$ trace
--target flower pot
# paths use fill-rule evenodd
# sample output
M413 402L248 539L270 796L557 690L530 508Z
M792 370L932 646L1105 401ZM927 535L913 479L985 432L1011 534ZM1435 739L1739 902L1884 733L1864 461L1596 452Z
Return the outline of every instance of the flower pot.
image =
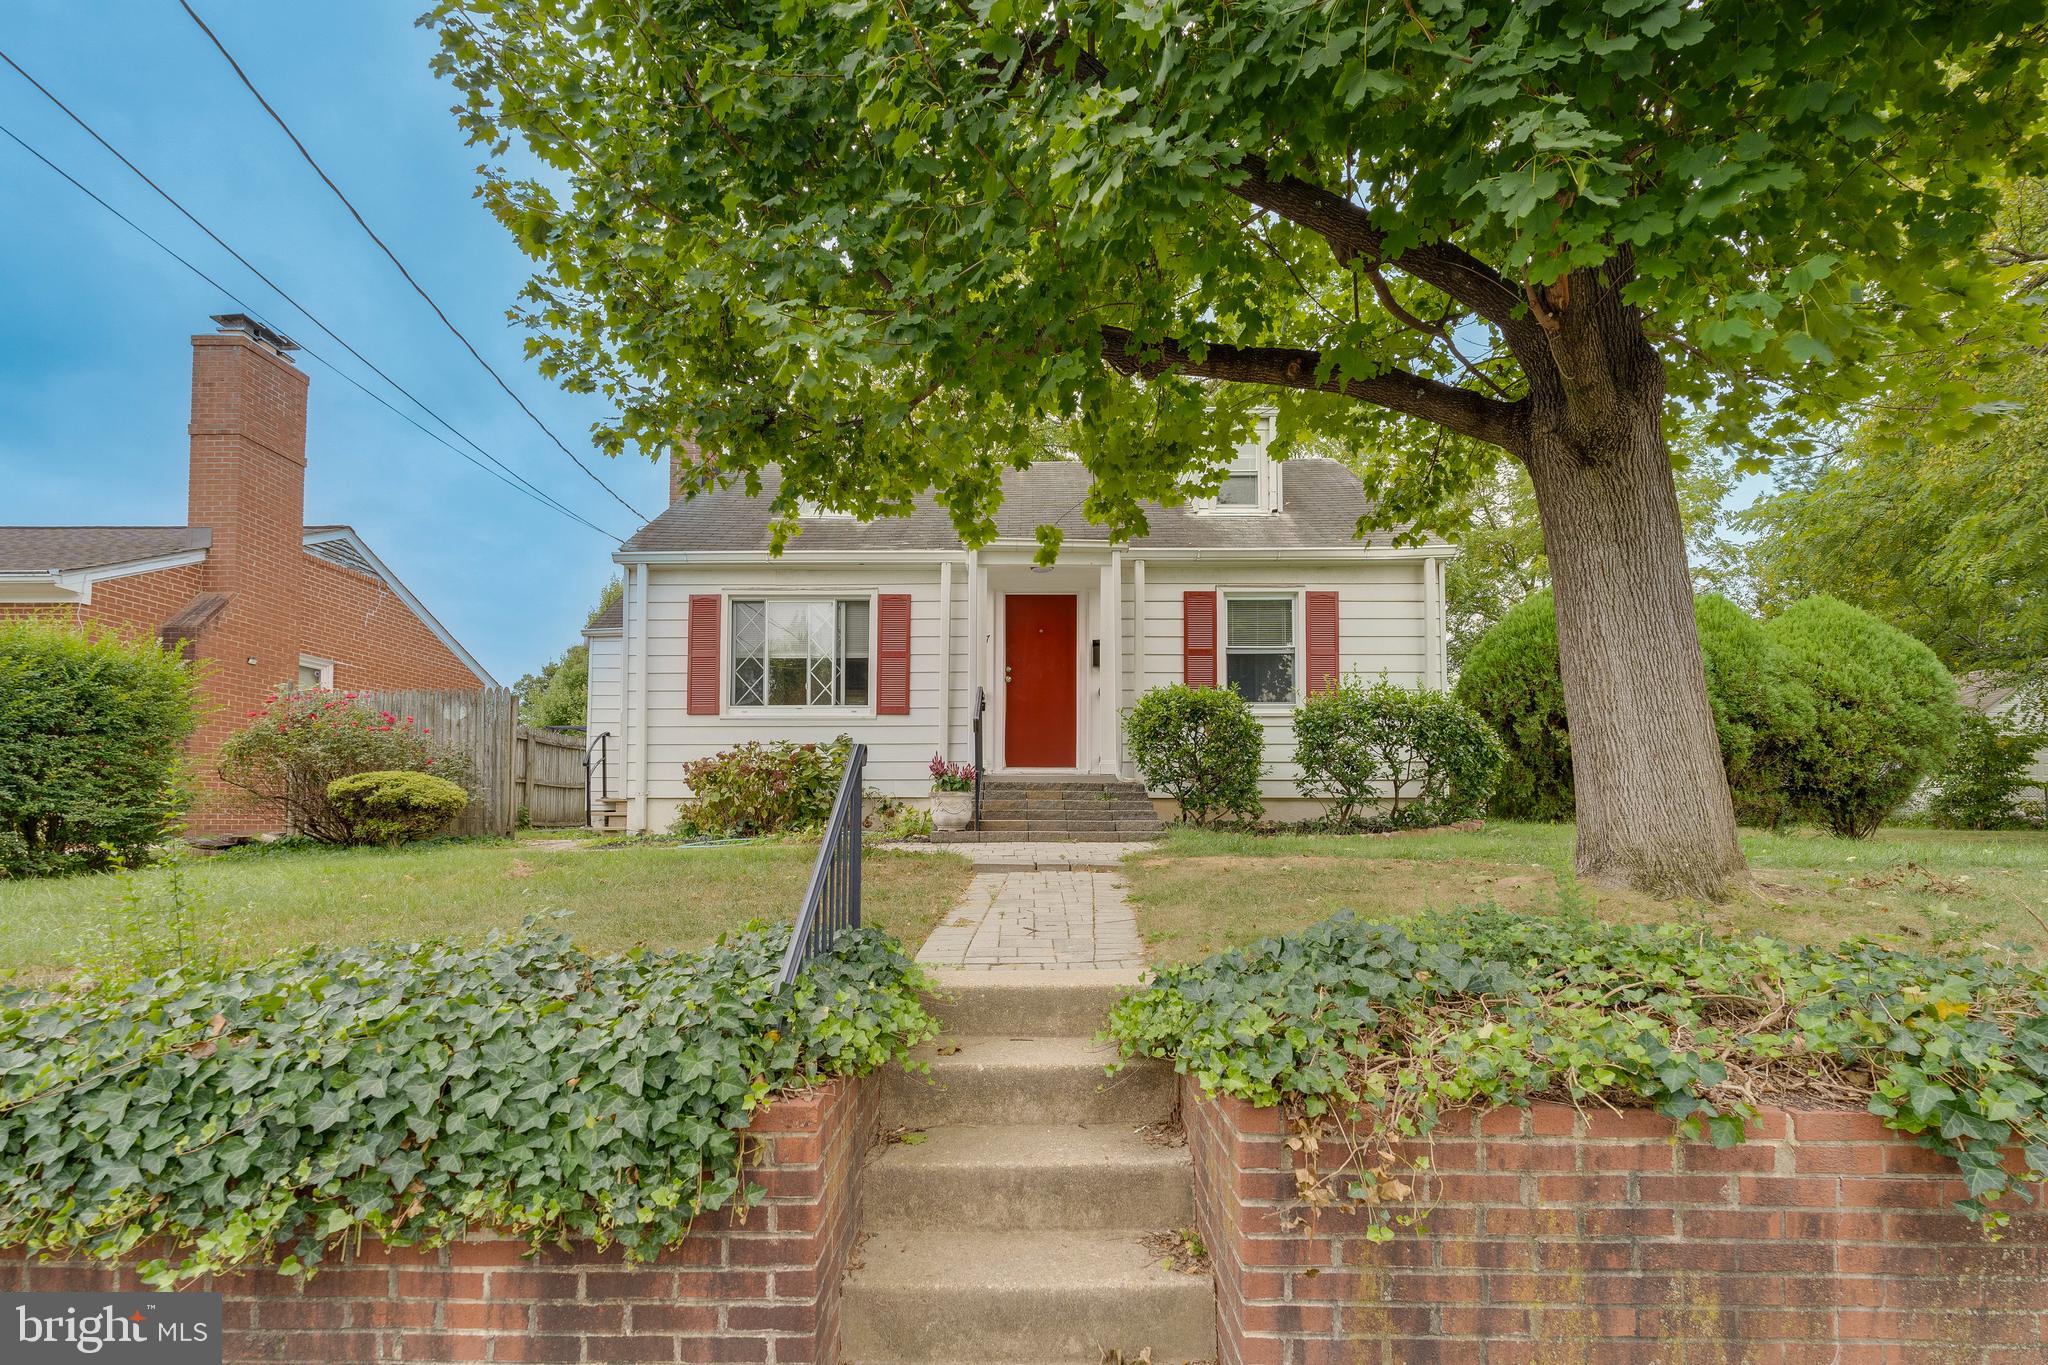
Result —
M935 791L930 796L930 807L934 828L938 830L964 830L973 816L973 792L957 792Z

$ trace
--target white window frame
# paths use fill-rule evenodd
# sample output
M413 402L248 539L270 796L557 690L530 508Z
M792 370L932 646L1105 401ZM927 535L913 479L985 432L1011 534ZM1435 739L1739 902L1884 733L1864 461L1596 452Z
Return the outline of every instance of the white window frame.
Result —
M1214 495L1201 499L1194 510L1200 516L1259 516L1277 514L1282 508L1282 466L1267 453L1276 431L1277 414L1270 409L1259 413L1254 441L1240 448L1230 465L1233 470L1243 460L1253 460L1257 481L1257 495L1250 504L1223 504Z
M799 520L855 520L853 512L831 508L808 498L799 498L797 513Z
M1218 588L1218 683L1225 688L1230 688L1229 660L1232 649L1229 636L1229 603L1233 600L1287 600L1290 604L1290 647L1286 650L1246 647L1247 652L1266 653L1291 653L1293 660L1293 688L1291 697L1283 702L1245 700L1256 714L1290 714L1303 698L1304 649L1304 590L1297 587Z
M801 720L813 718L855 719L876 716L879 665L878 590L733 589L724 593L721 614L721 715L742 718ZM802 706L740 705L734 698L736 654L733 642L734 605L741 601L774 601L839 602L865 601L868 607L869 637L868 701L861 705Z
M317 673L319 680L315 686L319 690L332 690L334 686L335 661L305 654L301 654L298 659L298 670L314 669ZM303 689L304 684L295 676L294 687Z

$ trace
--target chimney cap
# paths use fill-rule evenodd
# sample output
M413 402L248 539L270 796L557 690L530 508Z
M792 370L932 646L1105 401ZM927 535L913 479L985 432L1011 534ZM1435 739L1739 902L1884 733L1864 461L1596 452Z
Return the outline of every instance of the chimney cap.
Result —
M282 356L299 349L298 343L270 326L242 313L223 313L209 316L221 333L245 335Z

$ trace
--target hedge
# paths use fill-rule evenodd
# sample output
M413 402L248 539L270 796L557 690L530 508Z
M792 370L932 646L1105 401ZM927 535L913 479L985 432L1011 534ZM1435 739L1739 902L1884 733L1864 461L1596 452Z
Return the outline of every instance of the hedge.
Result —
M198 721L197 678L193 667L154 640L76 628L58 620L32 618L0 623L0 876L22 876L94 870L116 863L135 865L173 831L192 798L183 769L184 744Z
M121 1258L150 1242L144 1276L158 1287L242 1265L276 1262L286 1273L310 1273L331 1251L365 1234L395 1245L440 1245L477 1226L545 1242L582 1238L643 1259L683 1237L698 1214L760 1198L741 1176L741 1131L774 1094L894 1062L937 1031L919 996L926 981L898 944L876 930L850 930L788 990L775 982L789 928L753 926L699 953L585 954L562 937L532 932L470 948L439 944L310 950L253 966L179 965L139 979L76 979L50 989L0 993L0 1244L54 1256Z
M1151 689L1140 696L1126 718L1126 735L1134 764L1150 790L1164 792L1178 802L1183 819L1198 825L1213 825L1226 820L1257 821L1264 811L1258 783L1264 770L1264 729L1241 694L1229 688L1197 688L1174 684Z

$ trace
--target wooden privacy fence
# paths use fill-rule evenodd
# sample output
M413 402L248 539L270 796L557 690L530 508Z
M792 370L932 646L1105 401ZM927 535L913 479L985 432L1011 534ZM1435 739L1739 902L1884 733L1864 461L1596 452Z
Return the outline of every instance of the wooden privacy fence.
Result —
M528 811L528 823L536 827L556 828L588 824L584 743L582 735L519 725L514 742L514 768L519 803Z

